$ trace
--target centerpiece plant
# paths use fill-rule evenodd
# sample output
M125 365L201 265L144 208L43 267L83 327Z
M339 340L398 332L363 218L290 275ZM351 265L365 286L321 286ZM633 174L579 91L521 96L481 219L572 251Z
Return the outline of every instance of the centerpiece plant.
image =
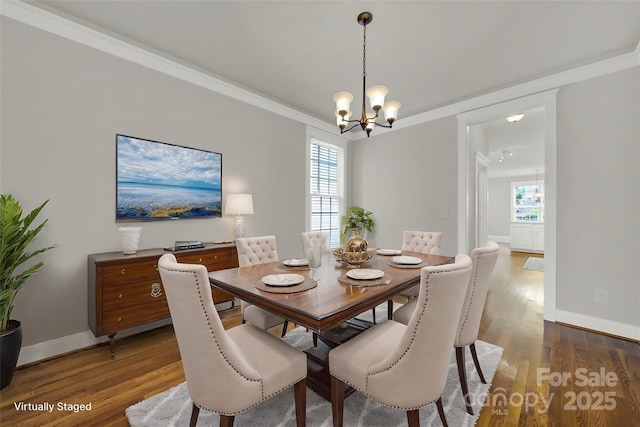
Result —
M372 235L375 225L375 221L373 217L373 213L357 206L349 206L342 222L341 237L341 242L344 242L344 238L348 230L353 229L360 229Z

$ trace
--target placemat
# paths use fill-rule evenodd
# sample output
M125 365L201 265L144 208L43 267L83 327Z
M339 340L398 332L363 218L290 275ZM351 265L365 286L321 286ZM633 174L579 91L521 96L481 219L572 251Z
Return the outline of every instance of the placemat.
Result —
M307 271L311 269L308 265L298 266L291 266L285 265L280 261L276 263L275 268L283 270L287 270L292 271L298 270Z
M262 291L281 294L288 293L293 293L305 291L317 287L317 282L309 278L305 278L303 282L297 285L282 287L275 286L271 286L267 285L261 280L256 281L255 286L258 289Z
M419 264L411 265L413 264L398 264L391 262L389 262L389 265L395 268L405 268L403 269L412 268L421 268L425 266L425 264L426 263L422 262Z
M372 286L385 285L391 283L392 279L390 275L386 274L382 277L377 279L365 280L358 280L350 278L345 274L347 273L343 273L338 277L338 281L342 283L350 285L363 287Z

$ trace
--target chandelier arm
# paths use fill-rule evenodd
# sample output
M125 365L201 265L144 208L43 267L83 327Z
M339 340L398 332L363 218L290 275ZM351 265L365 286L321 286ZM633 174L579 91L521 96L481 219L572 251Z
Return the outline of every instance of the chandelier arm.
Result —
M392 128L392 124L386 123L379 123L375 122L375 125L378 126L385 128Z
M352 120L349 122L358 122L354 124L354 125L347 129L341 130L341 134L347 132L351 131L351 130L360 125L360 122L357 120Z

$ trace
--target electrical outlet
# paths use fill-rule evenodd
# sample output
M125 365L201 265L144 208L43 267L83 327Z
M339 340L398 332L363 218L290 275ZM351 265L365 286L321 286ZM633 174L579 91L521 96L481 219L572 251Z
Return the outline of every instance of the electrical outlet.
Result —
M595 302L602 304L608 304L608 292L605 290L596 289L595 292Z

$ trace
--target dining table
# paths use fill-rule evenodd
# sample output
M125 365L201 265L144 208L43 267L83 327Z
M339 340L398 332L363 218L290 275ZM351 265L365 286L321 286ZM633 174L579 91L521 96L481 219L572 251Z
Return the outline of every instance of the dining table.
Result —
M361 314L391 300L395 295L420 283L422 267L454 263L454 257L405 251L368 249L370 259L356 266L341 262L329 251L323 252L321 264L313 278L311 268L307 265L298 265L284 260L209 272L210 285L224 291L246 302L257 306L318 334L321 342L306 351L308 358L308 386L326 399L330 401L330 379L328 365L328 352L334 347L372 326L373 322L356 318ZM294 286L284 282L281 287L278 280L285 280L296 278ZM400 260L412 260L401 264ZM345 396L352 391L345 390Z

